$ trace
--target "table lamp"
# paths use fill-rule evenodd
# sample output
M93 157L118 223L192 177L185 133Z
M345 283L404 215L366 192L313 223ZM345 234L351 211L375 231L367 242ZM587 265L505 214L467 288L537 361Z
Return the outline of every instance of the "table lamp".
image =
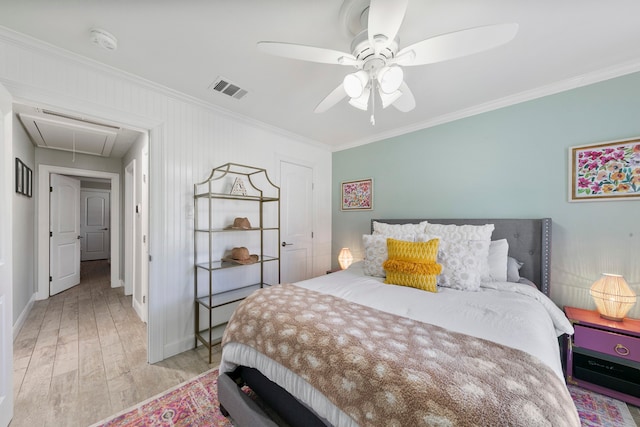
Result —
M627 313L634 305L636 301L636 295L626 282L622 275L604 273L590 288L590 293L594 300L601 317L609 320L618 321L622 321Z
M341 269L346 269L351 265L353 261L353 257L351 253L349 248L342 248L339 254L338 259Z

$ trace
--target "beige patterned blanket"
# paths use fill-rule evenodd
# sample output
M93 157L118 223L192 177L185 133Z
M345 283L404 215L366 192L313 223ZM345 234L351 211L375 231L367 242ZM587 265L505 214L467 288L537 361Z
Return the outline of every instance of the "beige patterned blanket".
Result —
M548 367L536 358L519 350L370 308L293 285L280 285L257 291L239 305L227 326L222 343L237 342L253 347L303 378L362 426L581 426L573 401L563 381Z

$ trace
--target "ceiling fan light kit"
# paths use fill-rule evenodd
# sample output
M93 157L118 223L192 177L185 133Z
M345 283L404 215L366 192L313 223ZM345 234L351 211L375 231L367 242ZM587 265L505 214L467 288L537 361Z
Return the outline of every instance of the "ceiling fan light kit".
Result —
M354 36L351 45L351 53L316 47L282 42L264 41L258 42L258 49L269 54L295 59L355 67L356 71L346 75L340 85L327 95L313 111L320 114L349 96L349 105L365 111L372 110L371 123L375 123L374 113L377 96L384 108L392 105L402 112L407 112L415 108L415 99L404 79L404 71L401 66L425 65L457 58L488 50L511 41L518 31L518 24L497 24L463 30L434 36L400 49L397 35L405 15L409 0L344 0L340 13L340 20ZM356 32L356 21L363 27Z

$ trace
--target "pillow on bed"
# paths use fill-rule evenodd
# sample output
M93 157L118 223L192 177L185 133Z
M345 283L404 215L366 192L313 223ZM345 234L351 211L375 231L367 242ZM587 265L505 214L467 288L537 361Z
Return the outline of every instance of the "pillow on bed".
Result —
M381 235L363 235L364 257L363 271L365 275L385 278L385 272L382 265L388 259L387 244L387 236ZM398 234L391 237L399 240L410 241L414 240L414 234Z
M465 224L461 225L449 224L435 224L427 223L424 230L427 234L439 236L441 240L440 244L441 252L445 252L446 261L439 259L443 266L443 273L439 280L439 285L468 290L478 290L481 281L491 281L490 271L488 259L491 236L495 228L494 224L476 225ZM464 261L455 259L456 253L464 254ZM453 278L463 281L458 285L452 285ZM469 242L465 244L453 244L449 247L451 242ZM476 268L477 272L472 272L470 268ZM474 255L474 248L478 251ZM450 271L453 267L454 271Z
M523 263L519 261L512 257L508 257L507 262L507 282L518 282L520 279L519 271L523 265Z
M463 240L453 241L441 240L438 256L438 260L442 265L443 269L442 273L438 278L438 284L439 286L468 291L476 291L480 289L480 285L482 281L484 268L487 268L487 263L490 241L478 240Z
M491 241L489 248L488 262L489 266L490 280L495 281L506 282L507 280L508 247L508 243L506 239L501 239L499 240Z
M425 233L425 226L428 222L424 221L417 224L391 224L373 221L373 235L384 235L390 237L401 235L421 233Z
M387 241L388 255L389 259L384 262L383 266L386 272L386 279L384 283L413 287L419 289L432 292L437 292L437 275L441 273L442 269L442 265L436 263L438 251L439 239L433 239L426 242L414 242L404 241L388 238Z

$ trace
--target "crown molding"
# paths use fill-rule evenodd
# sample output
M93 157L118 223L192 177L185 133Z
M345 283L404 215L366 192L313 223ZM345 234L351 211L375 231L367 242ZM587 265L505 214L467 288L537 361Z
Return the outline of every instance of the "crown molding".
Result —
M334 152L340 151L395 137L469 117L483 113L514 105L571 90L630 74L640 71L640 59L619 64L589 73L570 78L550 84L484 103L448 114L436 117L426 121L384 133L377 134L370 137L339 146L333 148Z
M262 129L314 147L331 151L331 147L326 144L263 122L231 111L178 91L136 75L75 53L0 25L0 40L25 50L59 60L63 60L74 63L113 78L120 79L176 100L184 102L207 110L238 122Z

